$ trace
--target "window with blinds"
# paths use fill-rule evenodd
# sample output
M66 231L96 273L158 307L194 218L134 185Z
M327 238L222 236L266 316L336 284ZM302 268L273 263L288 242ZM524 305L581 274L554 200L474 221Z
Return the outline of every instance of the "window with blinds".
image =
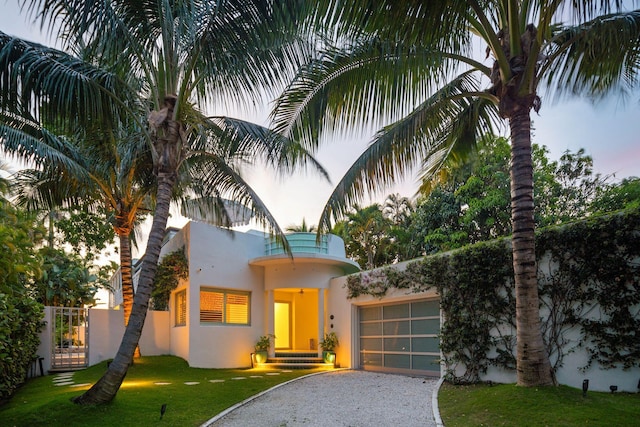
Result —
M186 326L186 290L182 290L175 294L175 326Z
M222 290L218 289L201 289L200 294L200 323L207 323L233 324L242 325L246 325L250 324L250 294L247 292Z

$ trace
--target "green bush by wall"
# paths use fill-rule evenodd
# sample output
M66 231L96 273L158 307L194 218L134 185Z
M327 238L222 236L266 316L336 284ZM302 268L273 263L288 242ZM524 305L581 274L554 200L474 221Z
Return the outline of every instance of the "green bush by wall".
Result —
M581 335L580 343L590 356L584 370L595 363L604 369L640 367L640 338L636 335L640 329L640 210L634 209L538 231L536 244L543 333L555 370L562 365L564 355L573 349L566 335L571 328L578 328ZM477 382L490 366L515 369L515 304L512 259L509 239L500 239L430 256L408 263L404 272L390 267L347 277L348 298L366 294L381 298L392 288L421 292L431 289L438 291L445 320L441 329L441 346L450 379L455 382Z

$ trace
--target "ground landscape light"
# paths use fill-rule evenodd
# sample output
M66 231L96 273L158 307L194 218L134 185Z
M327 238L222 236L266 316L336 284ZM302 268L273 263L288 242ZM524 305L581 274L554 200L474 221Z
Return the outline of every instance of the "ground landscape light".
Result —
M584 379L582 385L583 397L586 397L587 392L589 385L589 381L588 379Z
M167 406L166 402L165 404L162 404L160 410L160 420L162 420L163 416L166 411L167 407Z
M613 393L618 389L617 385L612 385L609 387L612 394Z

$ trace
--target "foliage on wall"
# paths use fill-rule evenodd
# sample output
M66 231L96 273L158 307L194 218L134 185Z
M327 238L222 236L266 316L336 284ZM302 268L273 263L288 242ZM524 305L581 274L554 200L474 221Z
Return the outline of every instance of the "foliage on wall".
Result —
M562 364L564 355L578 346L584 346L591 358L583 370L597 363L602 369L640 366L640 341L636 336L640 326L640 210L635 209L539 231L537 237L539 268L538 276L543 316L542 326L548 350L557 370ZM469 246L450 252L429 256L407 264L403 271L390 267L347 277L348 298L369 295L380 298L391 288L420 292L435 288L439 292L444 319L441 331L441 346L451 380L458 382L477 382L490 365L514 370L515 328L515 309L512 262L508 238ZM582 337L579 342L570 342L566 333L577 326Z
M188 278L189 266L188 261L184 252L184 248L170 253L163 257L158 267L154 282L152 293L152 309L157 310L164 311L168 310L168 305L171 292L177 287L179 280Z
M640 365L640 340L637 335L640 330L640 209L634 209L607 216L593 218L566 226L546 230L538 236L538 253L549 256L554 270L539 274L539 280L544 294L553 298L545 298L545 302L552 301L551 311L561 316L565 327L574 325L579 326L585 339L581 343L591 356L585 369L597 362L604 370L621 366L626 369Z

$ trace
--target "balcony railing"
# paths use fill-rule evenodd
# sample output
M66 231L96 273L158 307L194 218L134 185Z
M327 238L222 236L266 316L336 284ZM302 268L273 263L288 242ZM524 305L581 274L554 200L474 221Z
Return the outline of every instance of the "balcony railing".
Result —
M321 236L320 241L317 241L317 235L314 233L293 233L286 236L291 249L292 254L312 253L319 254L328 254L328 236ZM265 256L286 254L283 247L273 239L267 238L265 241Z

